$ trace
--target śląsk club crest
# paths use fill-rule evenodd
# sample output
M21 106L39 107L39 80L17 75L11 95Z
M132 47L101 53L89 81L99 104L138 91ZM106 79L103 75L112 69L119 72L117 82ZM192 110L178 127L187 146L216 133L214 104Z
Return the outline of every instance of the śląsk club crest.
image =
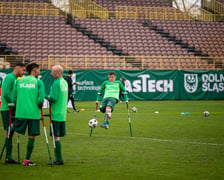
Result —
M196 74L184 74L184 84L185 90L189 93L193 93L197 90L198 84L198 75Z

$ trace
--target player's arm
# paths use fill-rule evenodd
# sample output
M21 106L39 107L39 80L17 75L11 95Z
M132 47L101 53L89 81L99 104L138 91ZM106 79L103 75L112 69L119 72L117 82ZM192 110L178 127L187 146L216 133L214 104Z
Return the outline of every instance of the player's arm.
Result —
M98 92L97 95L96 103L98 103L100 97L102 93L105 89L105 83L106 85L105 81L101 86L101 87Z
M9 77L5 77L8 79L5 79L4 86L2 89L2 96L6 99L7 103L8 103L12 102L13 94L12 95L10 90L13 85L14 87L14 84L15 80Z
M127 92L123 84L121 82L119 83L120 87L120 88L122 92L123 95L124 93L124 98L127 103L128 101L128 99Z
M42 80L38 80L38 104L39 108L42 108L44 101L45 95L45 91L44 84Z
M55 102L58 98L60 89L59 84L60 82L59 81L55 81L52 85L52 88L49 96L48 99L50 102Z
M80 83L79 82L75 82L72 84L76 85L80 85Z

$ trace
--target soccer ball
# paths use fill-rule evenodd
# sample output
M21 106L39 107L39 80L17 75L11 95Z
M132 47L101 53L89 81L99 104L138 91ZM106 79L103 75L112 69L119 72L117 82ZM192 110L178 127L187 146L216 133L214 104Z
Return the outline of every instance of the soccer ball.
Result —
M136 113L137 112L137 108L136 107L132 107L132 112Z
M208 117L209 116L209 112L208 111L204 111L204 113L203 113L205 117Z
M98 124L98 121L96 119L93 119L89 120L88 124L90 128L96 128Z

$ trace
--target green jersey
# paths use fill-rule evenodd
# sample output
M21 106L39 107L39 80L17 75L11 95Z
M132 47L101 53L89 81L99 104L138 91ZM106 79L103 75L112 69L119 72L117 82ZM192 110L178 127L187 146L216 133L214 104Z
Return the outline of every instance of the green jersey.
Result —
M24 77L16 82L15 86L15 90L13 99L16 104L16 118L23 119L40 119L40 110L38 106L38 105L42 105L44 101L45 93L44 85L42 81L33 76L27 75L29 76Z
M51 103L51 114L52 120L57 121L66 121L67 110L68 92L68 85L66 81L62 77L54 81L50 89L50 93L49 100Z
M13 72L11 73L10 73L4 78L1 89L2 104L1 105L1 111L5 111L9 110L8 103L11 103L13 99L11 98L13 98L14 84L16 80L16 77Z
M102 92L104 91L104 98L112 97L117 99L117 100L119 99L119 95L120 89L124 95L125 101L128 101L127 94L127 93L123 85L120 81L115 80L114 82L106 81L104 81L99 91L98 92L97 101L99 101L99 97Z

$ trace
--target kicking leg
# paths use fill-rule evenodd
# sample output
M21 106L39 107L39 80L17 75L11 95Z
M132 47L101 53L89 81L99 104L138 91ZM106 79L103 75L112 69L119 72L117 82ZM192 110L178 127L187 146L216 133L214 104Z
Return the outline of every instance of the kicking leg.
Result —
M109 106L106 107L106 112L104 122L101 126L103 128L108 129L109 127L109 125L111 117L111 107Z

